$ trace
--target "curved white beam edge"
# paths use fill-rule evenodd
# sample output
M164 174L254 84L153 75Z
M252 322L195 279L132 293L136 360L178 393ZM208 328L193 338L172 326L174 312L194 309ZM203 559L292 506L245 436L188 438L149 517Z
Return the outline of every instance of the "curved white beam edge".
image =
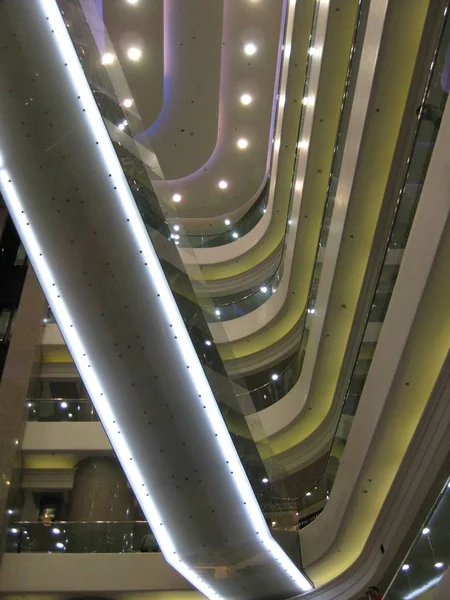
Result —
M272 538L177 307L123 173L55 0L8 0L0 5L2 34L7 46L2 48L0 184L6 202L37 275L108 436L167 561L208 598L289 598L313 586ZM227 571L228 577L216 576L217 564ZM19 61L21 77L16 76ZM21 52L15 51L20 39ZM173 435L174 429L185 434Z

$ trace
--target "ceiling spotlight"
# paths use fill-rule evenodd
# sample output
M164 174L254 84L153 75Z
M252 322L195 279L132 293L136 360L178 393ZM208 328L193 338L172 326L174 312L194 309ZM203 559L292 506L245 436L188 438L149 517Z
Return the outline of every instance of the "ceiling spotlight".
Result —
M245 138L240 138L237 142L237 144L238 148L242 149L246 149L247 148L249 144L248 140L244 139Z
M268 290L267 286L262 286L260 289L261 292L265 294L265 292L266 294Z
M257 48L255 44L251 43L248 43L244 45L244 51L246 55L251 56L255 54L257 50Z
M237 232L233 232L232 235L233 238L236 239L240 236L239 235Z
M172 200L177 203L181 201L182 198L180 194L179 193L175 193L172 197Z
M225 219L224 222L225 225L228 226L231 224L231 220L229 219Z
M427 527L426 527L422 530L422 534L424 535L428 535L430 533L430 529Z
M118 127L122 132L125 128L125 125L123 122L119 124Z
M129 98L127 98L123 100L123 106L126 108L130 108L133 104L133 100Z
M180 230L180 226L178 225L174 225L173 229L175 230L173 231L178 231Z
M64 549L64 544L62 542L58 542L55 544L56 548L60 549Z
M175 245L179 245L179 240L175 240L174 244L175 242Z
M62 532L57 528L55 527L53 528L52 529L52 533L56 535L58 535Z
M219 181L218 185L220 189L225 189L229 186L228 185L227 181L223 180L222 180L220 181Z
M115 57L113 53L107 52L102 57L102 61L101 61L103 65L109 65L114 63L115 59Z
M217 309L214 311L216 316L220 316L221 313L219 309Z
M60 402L60 407L64 409L66 409L68 407L68 403L64 401Z
M264 477L262 480L262 483L267 484L269 482L268 478Z
M434 564L435 568L440 569L444 566L443 562L438 562Z
M210 340L206 340L205 343L207 346L211 346L212 342Z
M271 521L272 527L276 526L277 522L276 521L272 521L272 523Z
M271 379L274 381L278 380L279 377L278 374L274 374L276 373L272 374Z
M130 60L137 61L141 58L142 53L141 49L140 49L136 47L130 47L127 52L127 55Z
M308 497L310 497L312 495L311 492L307 492L306 495Z
M250 94L246 93L245 93L241 95L240 100L243 105L249 105L252 101L252 97Z
M403 570L401 571L409 571L410 567L410 565L406 564L404 564L401 569Z

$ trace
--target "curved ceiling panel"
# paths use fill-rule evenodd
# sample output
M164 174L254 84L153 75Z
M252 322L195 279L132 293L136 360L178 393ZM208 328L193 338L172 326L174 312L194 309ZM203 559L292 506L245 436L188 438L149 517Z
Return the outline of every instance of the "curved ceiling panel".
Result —
M102 1L97 3L103 14L103 18L109 39L113 41L114 51L121 64L126 70L126 75L132 98L139 103L139 109L141 117L144 123L153 123L158 117L163 107L165 74L164 65L164 21L163 14L164 4L163 0L153 0L149 2L141 2L138 7L122 0L106 0L101 8ZM146 61L132 61L127 58L127 50L132 47L140 48ZM105 52L113 49L105 47Z
M171 194L180 194L182 201L176 206L179 217L204 218L206 210L212 218L251 204L257 198L268 173L272 145L271 141L277 95L279 63L283 43L286 0L273 0L261 3L244 0L191 0L187 2L160 0L151 9L148 3L129 4L116 0L103 3L103 17L113 48L128 81L135 105L140 114L150 142L156 153ZM142 52L138 61L129 60L127 53L131 47L139 48ZM240 100L246 94L251 101L246 104ZM221 190L218 183L225 180L227 187ZM163 104L159 87L163 78Z

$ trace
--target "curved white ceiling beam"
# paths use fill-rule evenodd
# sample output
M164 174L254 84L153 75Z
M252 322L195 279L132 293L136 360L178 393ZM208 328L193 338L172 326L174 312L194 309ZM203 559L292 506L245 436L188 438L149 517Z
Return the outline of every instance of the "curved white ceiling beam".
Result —
M157 155L171 193L180 193L183 201L176 207L181 217L190 216L199 217L207 211L214 215L221 215L242 207L244 213L257 197L267 175L269 166L274 107L276 100L278 60L284 30L282 17L286 0L278 0L262 5L251 4L246 1L224 0L223 29L219 33L217 4L202 0L201 19L197 10L193 11L191 3L184 3L185 9L173 0L165 0L166 41L167 59L171 60L170 73L167 79L164 108L159 118L147 131L151 144ZM247 41L254 42L257 50L254 56L246 56L243 47ZM203 70L196 60L202 48L209 62ZM246 107L239 101L243 93L251 94L253 101ZM248 141L248 147L242 151L236 146L240 137ZM204 28L205 14L210 14L211 28ZM228 188L222 191L218 186L220 179L228 182ZM196 38L208 37L203 43Z
M251 231L236 241L219 247L189 249L183 247L180 251L184 264L189 265L193 264L208 265L220 264L239 259L243 254L256 246L264 237L270 226L273 213L277 179L278 165L284 120L285 108L285 100L278 104L274 129L274 139L280 141L272 146L271 175L269 186L269 197L266 212L257 224ZM296 0L290 0L286 17L286 28L284 48L281 64L279 94L281 98L286 98L291 53L292 37L294 33L294 24L296 5Z

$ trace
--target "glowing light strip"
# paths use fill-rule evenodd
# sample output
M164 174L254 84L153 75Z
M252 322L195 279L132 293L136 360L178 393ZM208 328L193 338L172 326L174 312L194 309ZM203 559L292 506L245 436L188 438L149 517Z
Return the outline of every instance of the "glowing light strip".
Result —
M427 583L404 596L404 600L412 600L417 597L424 593L426 591L434 587L441 580L442 576L434 578Z
M164 312L177 334L179 348L185 361L190 365L189 375L199 395L221 451L234 473L229 483L233 482L246 510L250 521L259 533L259 540L302 591L312 590L311 584L272 538L222 417L219 409L184 324L154 249L151 243L98 109L55 0L39 0L40 7L55 37L63 64L67 63L75 94L80 97L90 129L98 144L104 164L114 183L118 200L129 222L136 243L142 251L143 269L146 262L149 281L157 288ZM50 268L44 256L20 198L4 163L0 160L0 181L6 202L47 297L72 355L83 378L109 437L167 561L208 598L221 599L220 595L202 579L179 557L172 539L151 496L150 492L123 436L118 434L115 416L101 383L94 369Z

